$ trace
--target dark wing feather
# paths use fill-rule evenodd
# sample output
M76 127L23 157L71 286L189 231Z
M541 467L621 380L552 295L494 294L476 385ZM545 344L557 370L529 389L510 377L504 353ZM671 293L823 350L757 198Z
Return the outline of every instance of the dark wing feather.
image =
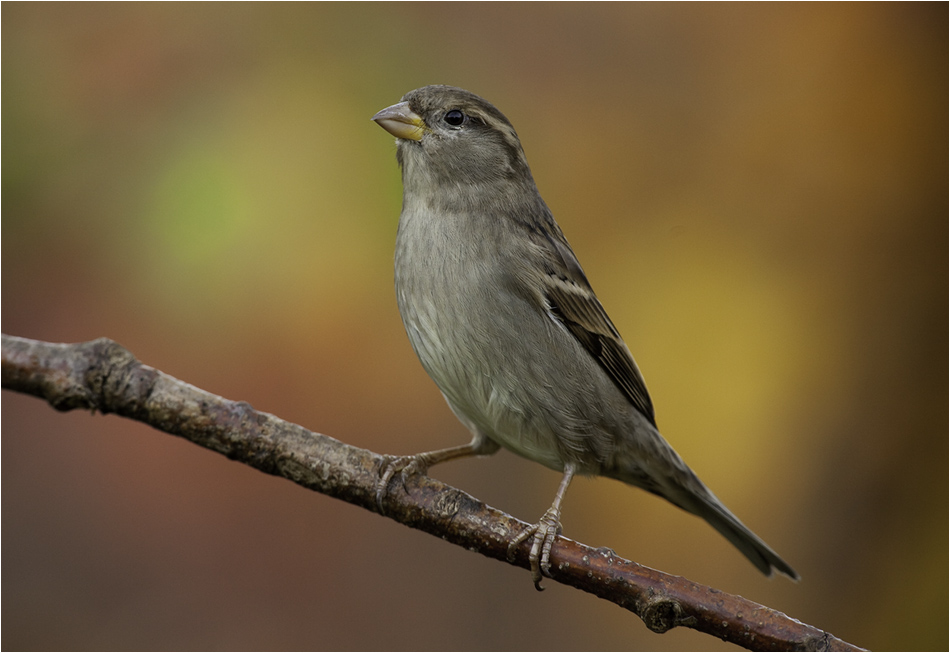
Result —
M634 406L656 426L653 406L643 378L631 354L594 293L575 256L559 231L547 234L548 244L553 247L555 265L548 271L544 292L550 311L577 339L604 370Z

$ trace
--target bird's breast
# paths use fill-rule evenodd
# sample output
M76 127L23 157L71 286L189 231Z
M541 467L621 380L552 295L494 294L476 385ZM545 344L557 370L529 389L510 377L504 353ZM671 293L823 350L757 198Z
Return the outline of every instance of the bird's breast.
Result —
M490 263L493 253L485 251L488 244L469 237L462 217L450 214L432 215L425 212L404 211L398 231L395 261L395 282L398 306L410 340L424 366L444 391L448 388L470 382L477 377L477 370L488 364L487 344L497 326L496 319L486 319L504 300L497 272Z
M543 329L542 317L517 291L517 281L504 275L503 257L512 255L505 244L471 237L462 216L429 214L404 211L400 221L395 260L395 281L398 307L410 342L422 364L454 410L499 444L557 470L563 464L540 403L530 397L533 383L526 378L542 358L533 352L539 338L524 337L523 324Z
M531 293L524 279L515 277L517 257L526 255L503 241L474 237L462 216L404 210L400 221L395 262L397 301L407 334L420 362L445 396L454 411L488 437L520 455L560 471L565 460L572 459L586 473L597 473L602 463L611 455L616 425L604 423L606 396L622 404L622 396L570 334ZM564 359L576 361L568 369L563 366Z

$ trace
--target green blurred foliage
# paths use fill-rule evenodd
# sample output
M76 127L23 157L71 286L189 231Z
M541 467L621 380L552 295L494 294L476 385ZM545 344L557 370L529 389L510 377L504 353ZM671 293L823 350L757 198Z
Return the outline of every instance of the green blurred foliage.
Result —
M925 650L947 648L947 282L947 6L936 4L133 4L2 4L2 328L5 333L58 342L113 337L147 363L194 384L377 452L407 453L461 443L467 438L411 354L392 297L392 250L401 192L392 139L368 119L412 88L435 82L464 86L495 102L517 127L537 181L647 378L663 433L725 502L802 573L801 584L762 578L708 526L639 491L602 479L575 483L565 503L565 534L646 564L744 595L869 649ZM622 610L554 584L537 596L524 572L483 559L119 418L57 413L33 399L3 393L4 649L729 649L689 630L656 637ZM438 467L433 474L527 521L538 518L553 497L558 475L508 454Z

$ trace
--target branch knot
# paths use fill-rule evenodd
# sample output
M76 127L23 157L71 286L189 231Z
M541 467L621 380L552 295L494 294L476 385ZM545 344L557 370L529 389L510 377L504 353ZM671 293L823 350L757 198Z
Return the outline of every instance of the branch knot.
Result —
M688 615L679 601L666 597L655 597L643 607L640 615L645 624L651 631L662 634L678 626L692 626L696 621L694 617Z

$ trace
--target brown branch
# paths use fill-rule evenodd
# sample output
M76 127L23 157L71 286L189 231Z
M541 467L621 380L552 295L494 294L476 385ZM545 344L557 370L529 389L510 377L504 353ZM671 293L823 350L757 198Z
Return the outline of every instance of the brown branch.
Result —
M58 410L81 408L122 415L186 439L238 461L372 511L377 511L374 491L384 457L254 410L249 404L215 396L138 362L128 350L106 338L79 344L55 344L2 335L2 388L42 397ZM863 650L760 604L624 560L608 550L594 549L561 536L551 554L553 579L609 600L637 614L651 630L661 633L677 626L686 626L753 650ZM387 517L500 561L507 561L508 542L528 524L488 506L465 493L428 477L410 477L404 485L393 483L386 499ZM513 564L528 568L527 549L524 545Z

